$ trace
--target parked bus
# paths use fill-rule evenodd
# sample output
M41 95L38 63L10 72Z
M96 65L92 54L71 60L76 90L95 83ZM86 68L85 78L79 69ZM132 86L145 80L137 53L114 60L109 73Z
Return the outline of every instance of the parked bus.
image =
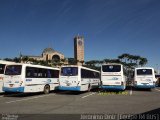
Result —
M4 73L5 66L8 64L15 63L13 62L12 62L0 60L0 92L3 92L2 87L3 87L3 83Z
M100 84L100 72L95 70L80 66L62 66L61 68L60 81L59 79L60 83L59 90L63 90L76 91L89 91L93 88L98 88Z
M149 67L145 67L141 68L135 68L134 81L134 87L137 88L146 88L150 89L155 87L156 80L155 76L154 69Z
M122 64L115 64L111 63L109 64L105 64L101 66L101 75L102 89L111 90L125 90L126 88L126 83L127 77L125 75L125 71Z
M55 90L59 85L59 68L46 67L44 66L39 65L23 64L11 64L6 66L4 76L4 82L3 91L8 92L25 92L23 93L32 92L43 92L46 94L50 92L51 90Z

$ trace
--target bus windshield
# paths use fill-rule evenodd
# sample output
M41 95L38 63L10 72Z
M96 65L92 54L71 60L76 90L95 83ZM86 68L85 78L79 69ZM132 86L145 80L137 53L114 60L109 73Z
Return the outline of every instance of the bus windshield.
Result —
M105 72L120 72L121 70L121 65L103 65L102 67L102 71Z
M4 74L4 72L5 64L0 64L0 74Z
M137 75L152 75L152 69L138 69L137 71Z
M5 75L21 75L21 71L22 67L21 65L8 65L7 67L6 65Z
M76 67L62 67L61 70L61 75L64 76L77 76L78 74L78 68Z

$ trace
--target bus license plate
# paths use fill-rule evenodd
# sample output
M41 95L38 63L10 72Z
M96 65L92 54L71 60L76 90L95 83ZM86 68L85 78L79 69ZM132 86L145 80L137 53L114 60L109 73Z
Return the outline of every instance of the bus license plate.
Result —
M115 82L115 84L120 84L120 82Z
M141 83L144 85L150 85L147 83Z
M10 84L10 87L13 87L13 84Z

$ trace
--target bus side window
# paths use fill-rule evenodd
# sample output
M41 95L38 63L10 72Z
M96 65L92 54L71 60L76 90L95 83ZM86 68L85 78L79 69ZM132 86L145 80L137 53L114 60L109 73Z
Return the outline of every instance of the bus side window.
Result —
M90 74L88 70L82 69L81 70L81 78L89 78Z
M90 74L89 78L94 78L94 73L91 71L89 71L89 75Z
M99 78L99 73L96 72L96 78Z
M95 78L95 75L93 71L90 71L91 77L91 78Z
M34 69L31 67L26 67L26 78L33 78L34 76Z
M4 72L5 64L0 64L0 74L3 74Z
M55 78L54 74L54 70L50 70L51 76L51 78Z
M99 74L100 73L96 72L96 78L99 78Z
M38 77L38 69L36 68L34 68L33 78L34 76L35 78Z
M51 71L49 70L47 70L47 78L51 78Z
M31 71L30 70L26 70L26 78L30 78L31 76Z
M81 69L81 78L85 78L85 70L83 69Z
M90 72L88 70L84 70L87 72L85 72L86 78L90 78Z
M59 78L59 71L57 70L53 70L53 78Z
M43 70L44 69L40 68L38 70L38 76L39 78L43 78Z
M42 69L42 76L43 78L47 78L47 70L46 69Z

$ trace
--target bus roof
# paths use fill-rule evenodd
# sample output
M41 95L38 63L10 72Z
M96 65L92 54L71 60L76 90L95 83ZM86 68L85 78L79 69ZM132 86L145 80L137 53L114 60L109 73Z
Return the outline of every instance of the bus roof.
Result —
M8 61L0 60L0 64L11 64L16 62Z
M92 71L99 72L100 74L100 71L89 68L83 66L73 65L66 65L64 66L63 66L60 68L65 67L77 67L81 68Z
M11 64L8 65L21 65L31 67L46 68L50 69L61 70L58 68L50 67L46 66L38 65L29 64L21 63L15 63Z

